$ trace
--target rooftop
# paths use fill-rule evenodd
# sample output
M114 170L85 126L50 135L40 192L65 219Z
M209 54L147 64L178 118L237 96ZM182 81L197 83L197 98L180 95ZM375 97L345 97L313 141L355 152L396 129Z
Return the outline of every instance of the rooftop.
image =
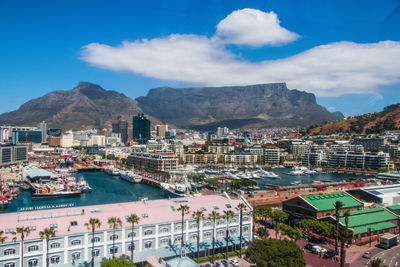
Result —
M387 210L388 209L394 213L397 213L395 214L400 215L400 205L393 205L391 206L387 206Z
M39 232L51 225L55 226L58 236L73 234L83 233L87 232L87 228L83 225L91 218L98 218L102 223L99 231L103 231L109 229L107 222L108 218L114 216L120 217L124 227L128 227L131 225L126 222L125 217L135 212L141 219L137 226L146 225L152 225L165 222L180 222L181 216L177 210L181 204L189 206L191 211L199 210L203 210L206 216L214 210L220 213L225 210L231 210L236 213L235 207L240 203L243 203L242 200L232 200L220 195L209 195L203 196L145 201L119 203L102 205L85 206L77 207L46 210L41 210L0 214L0 229L6 232L22 226L34 228L27 239L34 239L39 238ZM13 237L11 234L6 234L8 237L7 241L11 241ZM70 226L73 221L75 226Z
M335 210L334 206L335 202L340 201L344 204L343 208L360 207L364 207L363 203L359 201L347 193L345 192L340 192L336 193L333 193L317 195L312 195L302 196L303 199L313 206L319 211Z
M369 227L373 231L383 230L389 228L398 227L390 221L397 220L398 216L395 215L384 208L378 207L373 208L358 210L350 212L349 221L349 228L352 228L354 230L354 234L367 233ZM343 224L345 224L345 219L342 215L339 220Z
M373 195L380 198L395 197L399 197L400 195L400 185L398 184L396 185L390 185L378 186L370 187L363 189L361 189L365 192Z

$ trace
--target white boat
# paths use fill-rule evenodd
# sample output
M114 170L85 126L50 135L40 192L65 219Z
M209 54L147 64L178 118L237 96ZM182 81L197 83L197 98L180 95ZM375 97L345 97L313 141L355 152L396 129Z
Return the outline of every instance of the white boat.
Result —
M120 176L122 179L132 183L140 183L142 181L142 177L138 174L135 173L131 171L125 171L120 173Z
M276 179L279 178L279 175L278 175L273 172L271 172L265 171L264 173L264 177L268 178L272 178Z

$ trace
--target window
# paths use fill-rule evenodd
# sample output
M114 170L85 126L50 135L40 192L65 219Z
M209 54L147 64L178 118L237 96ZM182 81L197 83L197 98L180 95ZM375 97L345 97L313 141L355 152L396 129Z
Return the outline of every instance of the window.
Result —
M78 225L77 221L71 221L70 224L70 226L77 226Z
M164 227L160 229L160 233L168 233L169 232L169 228L168 227Z
M100 254L100 250L99 249L95 249L94 251L93 249L92 255L95 256L99 256Z
M110 237L111 242L113 240L117 240L118 239L118 235L116 234L112 235Z
M51 256L50 259L50 263L53 264L58 264L60 261L60 256L58 255L54 255L56 256Z
M15 232L14 229L10 228L11 229L6 229L5 232L7 234ZM12 264L14 264L13 262Z
M237 233L237 229L235 228L231 228L230 231L230 235L236 235Z
M28 262L28 267L35 267L39 266L38 261L38 259L30 259Z
M93 239L93 242L96 243L101 241L101 238L97 236L96 235Z
M71 254L72 258L72 259L79 260L80 259L80 255L82 255L78 252L75 252Z
M174 243L175 244L180 244L182 240L181 236L177 236L176 238L175 236Z
M229 204L224 205L228 208L232 208L233 207Z
M144 233L144 235L152 235L152 230L146 230Z
M206 221L203 223L203 227L210 227L212 224L212 222L210 221Z
M4 250L4 255L11 255L15 254L15 249L11 248L13 249L8 249Z
M133 234L133 237L136 237L136 233L135 232L131 232L128 234L128 238L131 238Z
M242 220L245 221L249 221L249 217L247 216L243 216Z
M81 241L77 239L76 240L72 240L71 243L72 246L80 245L81 243Z
M112 247L110 249L110 254L114 254L113 253L115 254L118 253L118 247L116 246Z
M181 231L182 230L182 226L180 225L176 225L175 227L175 231Z
M148 249L152 248L152 242L151 241L147 241L146 243L145 241L145 248Z
M160 242L160 246L163 247L167 247L169 244L169 239L167 238L163 238L165 239L161 239Z
M205 232L204 235L204 239L211 239L212 234L210 233L212 232Z
M249 227L248 226L244 226L243 228L243 232L248 232L249 231Z
M148 216L148 214L142 214L142 218L147 218Z
M196 228L197 228L197 223L195 222L193 223L191 223L190 226L191 229Z
M50 246L51 249L60 248L61 246L62 245L58 242L53 242L55 243L51 243Z
M50 224L50 228L57 228L59 226L56 224Z
M194 241L197 240L197 234L193 234L190 236L190 240Z
M221 237L225 236L225 230L218 230L217 235L217 236Z
M39 246L37 245L33 245L28 247L28 252L38 251L39 250Z
M132 247L134 251L135 249L135 244L131 245L133 244L129 244L128 247L128 251L132 251Z
M14 262L11 262L4 264L4 267L15 267L16 266Z
M29 229L31 231L35 231L36 230L36 226L30 226Z

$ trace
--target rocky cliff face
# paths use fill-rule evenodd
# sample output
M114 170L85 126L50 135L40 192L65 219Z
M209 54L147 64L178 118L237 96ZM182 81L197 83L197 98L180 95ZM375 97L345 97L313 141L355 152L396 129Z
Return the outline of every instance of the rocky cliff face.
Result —
M317 104L313 94L287 88L285 83L276 83L272 84L265 84L245 86L222 87L186 88L178 89L166 87L151 89L147 95L136 99L140 107L145 113L157 118L163 122L170 123L183 128L190 128L206 130L213 129L218 126L226 126L231 128L250 127L287 127L305 126L326 121L338 120L338 117Z
M64 129L79 129L93 127L101 127L120 117L124 119L131 120L132 116L142 111L137 105L136 101L122 94L112 91L107 91L97 85L85 82L81 82L76 88L66 91L61 90L52 92L36 99L31 100L22 105L18 110L0 115L0 124L25 125L35 125L42 121L48 122L51 127L56 127Z
M151 89L147 95L134 100L118 92L105 90L97 85L85 82L81 82L76 88L66 91L55 91L36 99L31 100L22 105L18 110L0 115L0 125L8 124L15 125L35 125L42 121L48 122L50 127L56 127L64 129L80 129L92 127L103 127L120 118L131 121L132 116L143 112L151 120L153 125L161 121L178 127L205 130L214 130L219 126L226 126L230 128L255 127L284 127L307 126L327 121L337 120L338 117L317 104L314 95L296 90L289 90L284 83L254 85L248 86L191 88L178 89L166 87Z

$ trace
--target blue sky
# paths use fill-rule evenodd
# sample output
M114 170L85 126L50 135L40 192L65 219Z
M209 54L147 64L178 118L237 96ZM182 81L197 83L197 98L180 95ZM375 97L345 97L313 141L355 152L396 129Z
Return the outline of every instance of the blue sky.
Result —
M74 88L80 80L100 84L103 88L121 92L133 98L146 94L150 88L162 86L182 87L212 85L232 85L268 82L287 82L289 88L294 88L315 93L319 103L332 111L342 111L346 116L381 110L384 106L400 101L400 1L206 1L59 1L0 1L0 27L1 31L0 54L0 113L16 109L26 101L43 95L54 90L65 90Z

